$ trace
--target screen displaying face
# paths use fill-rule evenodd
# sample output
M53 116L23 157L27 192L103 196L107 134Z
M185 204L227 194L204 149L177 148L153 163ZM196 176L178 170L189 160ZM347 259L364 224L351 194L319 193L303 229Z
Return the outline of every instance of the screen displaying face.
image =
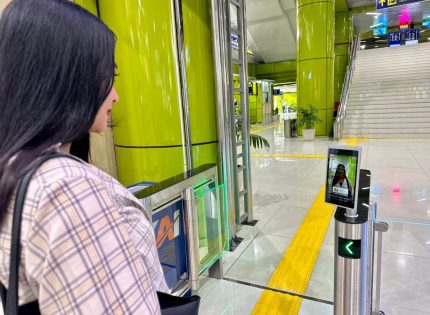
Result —
M332 203L344 207L351 208L355 208L356 190L358 182L360 150L356 148L350 149L346 147L339 147L335 148L329 148L326 183L326 202Z

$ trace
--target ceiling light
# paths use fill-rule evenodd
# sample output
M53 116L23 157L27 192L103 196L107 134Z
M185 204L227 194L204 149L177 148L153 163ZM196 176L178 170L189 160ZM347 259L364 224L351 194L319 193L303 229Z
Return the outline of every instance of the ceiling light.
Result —
M382 13L372 12L368 12L365 14L370 15L380 16L381 14Z
M360 47L362 50L366 48L366 45L361 45Z
M373 37L376 39L377 39L381 38L378 36Z
M380 47L376 45L375 48L379 48Z
M370 28L379 27L377 26L382 26L383 24L384 23L380 23L370 26Z

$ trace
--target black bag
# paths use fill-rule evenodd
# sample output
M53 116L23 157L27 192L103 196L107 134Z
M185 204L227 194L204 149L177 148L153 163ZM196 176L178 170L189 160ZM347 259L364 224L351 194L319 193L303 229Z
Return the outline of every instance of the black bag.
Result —
M37 300L27 304L18 306L18 274L20 259L20 244L21 226L22 212L28 187L32 177L43 163L50 159L60 157L66 157L82 162L79 159L71 155L63 154L56 152L45 156L36 162L34 166L25 174L18 184L13 212L11 249L11 253L9 273L9 287L8 291L0 282L0 293L3 306L4 315L36 315L40 314L39 305ZM188 315L198 315L200 300L200 296L182 297L178 297L165 293L157 292L162 315L171 315L175 314Z

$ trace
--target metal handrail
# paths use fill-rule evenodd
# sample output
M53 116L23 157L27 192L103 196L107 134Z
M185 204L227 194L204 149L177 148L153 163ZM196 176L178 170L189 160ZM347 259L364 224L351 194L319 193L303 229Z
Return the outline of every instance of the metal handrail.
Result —
M359 35L355 35L351 43L350 50L351 49L348 69L345 75L344 81L342 89L340 104L336 118L334 129L334 139L341 139L343 134L343 127L344 121L346 114L346 106L349 93L349 88L351 83L352 77L353 72L355 68L355 62L357 51L359 50L360 44Z

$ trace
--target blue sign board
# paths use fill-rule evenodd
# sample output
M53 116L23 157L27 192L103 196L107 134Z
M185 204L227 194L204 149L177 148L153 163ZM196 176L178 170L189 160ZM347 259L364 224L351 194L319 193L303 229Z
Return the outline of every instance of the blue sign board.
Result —
M376 8L379 9L383 9L392 7L397 6L404 5L410 3L419 2L424 0L376 0Z
M405 31L405 43L406 45L411 44L417 44L419 39L420 33L420 29L411 29Z
M400 46L402 41L402 32L390 32L388 36L388 45L389 47L394 46Z
M377 27L373 28L373 35L378 36L387 35L388 31L387 32L387 28L386 26L384 27Z
M427 29L430 28L430 20L424 20L422 23L422 28L425 29L423 28Z
M183 206L183 199L153 214L152 219L156 238L156 242L159 256L168 287L171 289L176 287L179 282L181 282L181 276L188 272L187 263L187 242L185 234Z

